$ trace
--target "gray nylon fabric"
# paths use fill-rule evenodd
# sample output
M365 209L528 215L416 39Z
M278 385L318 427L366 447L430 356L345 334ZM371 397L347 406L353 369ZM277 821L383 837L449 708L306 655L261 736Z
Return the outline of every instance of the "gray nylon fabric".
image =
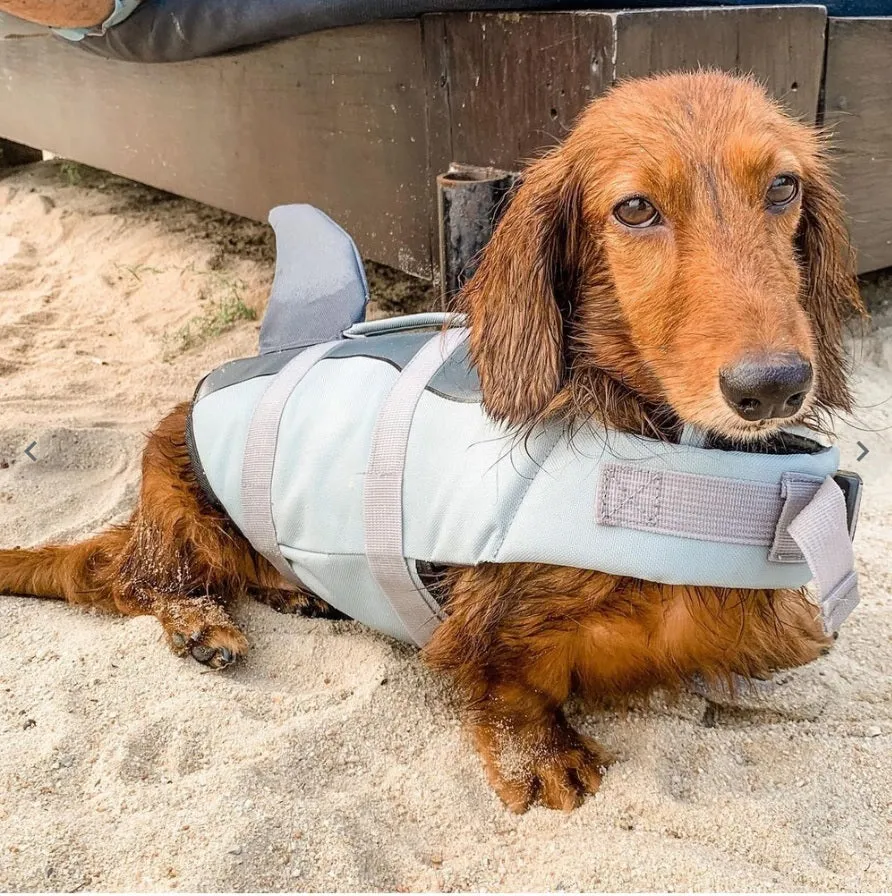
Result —
M823 481L819 478L790 473L782 475L780 485L783 504L778 520L775 534L769 554L769 559L775 562L802 562L804 557L800 548L789 531L790 524L814 498Z
M466 321L465 315L451 312L427 312L415 314L398 316L374 321L361 321L354 324L343 332L343 336L348 339L365 336L370 333L377 335L394 331L403 331L417 329L441 328L445 326L454 327L464 326Z
M387 360L400 370L411 358L418 347L429 335L431 327L400 331L390 336L383 330L373 339L354 337L341 339L333 350L333 356L370 355ZM195 401L216 390L255 378L276 375L302 348L270 352L255 357L228 361L202 379L194 395ZM480 401L479 382L476 377L467 377L464 359L455 354L435 375L430 384L430 388L456 400L467 401ZM336 334L329 338L338 338Z
M836 633L860 602L860 596L857 573L852 569L829 594L822 598L821 608L826 630L830 633Z
M383 403L374 429L364 489L364 517L366 553L373 577L417 645L424 646L443 617L439 609L416 584L408 569L404 551L403 524L403 479L411 425L417 404L428 383L458 345L467 339L467 329L454 329L432 337L405 367Z
M689 424L685 424L679 437L679 443L696 447L706 447L707 439L707 434L702 428Z

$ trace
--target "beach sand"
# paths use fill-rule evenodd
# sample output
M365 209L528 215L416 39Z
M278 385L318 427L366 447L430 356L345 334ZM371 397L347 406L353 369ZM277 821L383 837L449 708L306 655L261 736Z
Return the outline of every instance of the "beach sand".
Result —
M416 652L352 624L289 618L256 603L238 608L252 651L238 667L219 674L168 652L155 618L112 618L33 598L0 597L0 890L75 890L883 890L892 886L892 579L889 566L892 464L892 364L892 315L879 299L874 328L854 346L861 407L856 421L839 427L845 467L859 470L867 482L856 546L864 597L828 658L782 676L775 694L713 705L696 695L635 706L628 713L572 714L576 724L619 755L598 794L569 816L537 807L521 817L508 813L491 790L450 702L449 686L424 669ZM27 545L81 536L126 517L135 500L142 436L214 366L255 352L259 324L244 309L262 312L274 271L269 228L56 159L5 174L0 181L0 546ZM378 270L373 280L377 313L430 306L433 291ZM859 463L859 439L871 450Z

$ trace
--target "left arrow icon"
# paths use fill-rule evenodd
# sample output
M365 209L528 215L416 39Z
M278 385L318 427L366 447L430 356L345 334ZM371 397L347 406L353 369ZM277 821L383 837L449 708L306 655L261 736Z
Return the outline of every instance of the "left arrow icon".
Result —
M31 443L25 450L24 452L32 461L36 461L37 459L31 452L36 445L36 441Z

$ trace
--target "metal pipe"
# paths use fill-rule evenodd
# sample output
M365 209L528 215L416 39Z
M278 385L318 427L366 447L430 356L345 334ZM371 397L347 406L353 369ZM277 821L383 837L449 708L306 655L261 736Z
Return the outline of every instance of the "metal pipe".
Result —
M442 306L449 309L457 294L477 268L481 251L490 239L509 192L516 182L517 174L497 169L453 163L447 172L437 177L439 232L439 269Z

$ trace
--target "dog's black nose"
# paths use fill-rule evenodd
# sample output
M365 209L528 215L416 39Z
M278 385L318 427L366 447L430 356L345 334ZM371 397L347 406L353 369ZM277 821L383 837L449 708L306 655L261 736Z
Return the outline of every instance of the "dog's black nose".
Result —
M800 409L812 384L813 373L811 364L798 353L786 353L747 359L720 374L720 388L727 402L739 416L748 421L790 417Z

